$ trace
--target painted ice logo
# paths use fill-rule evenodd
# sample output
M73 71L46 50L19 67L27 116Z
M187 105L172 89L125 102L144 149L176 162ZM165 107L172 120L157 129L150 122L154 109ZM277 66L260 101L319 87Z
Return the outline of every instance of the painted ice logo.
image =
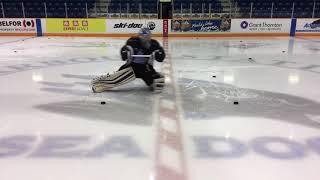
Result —
M246 29L248 27L249 23L247 21L243 21L243 23L242 21L240 25L242 29Z
M156 28L156 24L153 22L149 22L147 25L147 26L150 30L154 30Z
M44 135L38 136L25 134L23 135L15 135L0 137L0 160L11 158L25 157L29 159L70 159L75 158L94 159L107 158L114 155L127 159L134 158L147 158L148 156L140 142L136 139L128 135L114 136L107 136L100 134L103 139L98 136L80 135ZM267 158L281 160L287 160L303 159L311 155L320 155L320 137L318 136L304 139L302 142L292 140L285 137L269 136L254 137L248 141L245 141L231 137L199 135L189 137L193 143L194 151L194 157L200 159L232 159L244 157L250 153L254 153ZM279 152L279 148L285 149ZM92 145L93 141L97 144Z

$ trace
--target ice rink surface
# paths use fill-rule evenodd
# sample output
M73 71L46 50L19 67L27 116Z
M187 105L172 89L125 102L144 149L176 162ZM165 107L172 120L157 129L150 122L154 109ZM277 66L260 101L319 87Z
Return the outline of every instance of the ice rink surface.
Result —
M71 180L210 180L319 180L320 154L320 39L310 38L186 38L158 39L164 46L168 54L165 64L155 63L155 68L166 75L166 88L162 94L151 93L142 80L138 79L126 85L107 92L96 94L92 93L89 85L92 78L98 75L116 71L124 63L120 59L119 50L125 42L126 38L88 38L46 37L32 38L0 37L0 44L0 176L0 180ZM101 101L105 101L106 105L101 105Z

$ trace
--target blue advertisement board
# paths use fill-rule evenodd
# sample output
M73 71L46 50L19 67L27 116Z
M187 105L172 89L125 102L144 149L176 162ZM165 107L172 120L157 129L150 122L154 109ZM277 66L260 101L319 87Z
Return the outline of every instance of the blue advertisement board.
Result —
M212 19L210 20L174 20L172 21L171 30L173 32L228 32L230 31L231 23L231 19Z

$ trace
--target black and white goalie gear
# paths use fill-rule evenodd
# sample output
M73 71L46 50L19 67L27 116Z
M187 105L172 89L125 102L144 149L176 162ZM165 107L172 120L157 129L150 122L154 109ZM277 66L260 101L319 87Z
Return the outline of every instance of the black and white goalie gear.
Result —
M154 79L153 78L153 82L150 87L152 91L156 92L160 92L164 89L165 83L165 79L163 75L160 75L160 76Z
M160 49L153 51L152 55L155 60L159 62L163 62L166 56L165 52L162 47L161 49L160 47Z
M132 56L134 53L134 51L132 47L128 45L126 45L122 47L120 51L121 57L123 61L131 61L132 57Z
M136 77L132 67L129 67L122 70L118 71L113 74L109 74L100 76L93 79L91 85L92 83L92 91L96 93L98 93L109 90L110 89L130 82L136 79Z

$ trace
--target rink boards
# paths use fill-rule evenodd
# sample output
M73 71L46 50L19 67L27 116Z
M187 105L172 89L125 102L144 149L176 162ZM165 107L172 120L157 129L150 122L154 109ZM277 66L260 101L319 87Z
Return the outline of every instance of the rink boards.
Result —
M9 19L3 18L0 22L0 35L26 36L40 36L44 35L49 36L89 36L96 37L103 36L107 37L130 36L136 34L140 28L145 27L149 28L155 36L190 37L199 37L222 36L230 37L235 36L279 36L312 35L320 35L320 19L235 19L224 18L206 19L176 19L170 20L148 19L100 19L58 18L52 18L42 19L26 18L18 19L20 18Z

